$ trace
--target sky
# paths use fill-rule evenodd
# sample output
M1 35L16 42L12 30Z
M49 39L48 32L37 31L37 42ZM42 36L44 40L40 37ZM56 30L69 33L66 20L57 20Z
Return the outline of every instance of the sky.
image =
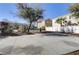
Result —
M43 17L44 15L44 19L48 19L48 18L52 19L57 17L60 16L64 15L69 13L69 10L68 9L71 4L67 3L38 3L34 4L33 2L33 4L31 3L27 5L31 6L29 7L37 8L35 7L42 8L44 10ZM17 8L15 3L0 3L0 20L5 19L7 19L14 22L26 23L26 21L25 20L20 18L17 16L15 15L18 13L15 13L17 9Z

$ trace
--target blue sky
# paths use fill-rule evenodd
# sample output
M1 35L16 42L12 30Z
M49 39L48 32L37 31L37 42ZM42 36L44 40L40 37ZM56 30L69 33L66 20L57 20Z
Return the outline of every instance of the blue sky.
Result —
M45 19L51 18L50 19L66 14L70 13L69 12L68 7L72 4L64 3L44 3L42 4L30 4L31 7L38 7L44 9L44 13L43 14ZM26 22L22 20L24 19L22 19L16 16L17 15L12 13L16 11L16 4L10 3L5 4L7 3L2 4L4 3L1 4L0 2L0 20L4 19L8 19L12 21L21 22Z

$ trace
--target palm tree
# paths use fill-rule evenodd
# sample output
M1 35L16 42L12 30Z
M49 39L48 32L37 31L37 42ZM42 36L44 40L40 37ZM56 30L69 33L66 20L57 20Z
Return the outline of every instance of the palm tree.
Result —
M59 23L62 27L63 23L65 23L65 19L67 18L58 18L56 21L56 23Z
M17 3L18 11L18 16L19 16L29 21L28 33L31 28L32 24L32 23L36 21L40 18L43 18L42 13L43 15L43 10L41 9L28 7L27 4L25 4L19 3L18 5Z
M65 19L67 18L61 18L63 17L59 18L55 21L60 24L62 28L62 30L61 28L62 32L66 32L64 30L63 24L66 25L66 23L67 23Z
M69 8L69 9L72 14L72 16L76 16L74 17L79 18L79 3L76 3L72 4Z
M76 3L72 4L69 8L70 13L71 11L72 17L73 15L76 19L78 25L79 23L78 24L79 20L79 3Z

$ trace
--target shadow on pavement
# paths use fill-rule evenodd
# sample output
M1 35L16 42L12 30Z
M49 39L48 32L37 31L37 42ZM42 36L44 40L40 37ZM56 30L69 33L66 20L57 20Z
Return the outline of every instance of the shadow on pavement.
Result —
M58 32L48 32L44 33L46 32L42 33L46 36L70 36L70 34Z
M79 55L79 50L75 50L77 51L73 51L62 55Z
M30 45L23 47L19 47L13 48L13 46L3 47L5 48L0 49L0 55L16 55L14 54L19 55L23 55L21 54L28 55L36 55L41 54L41 53L43 49L43 47L39 46Z
M44 48L40 46L28 45L29 46L22 47L18 47L14 48L12 52L14 52L11 54L18 54L31 55L37 55L42 53L43 49Z
M0 39L3 39L9 37L7 36L0 36Z
M3 39L8 37L9 36L22 36L16 33L6 33L2 34L4 33L0 34L0 39Z

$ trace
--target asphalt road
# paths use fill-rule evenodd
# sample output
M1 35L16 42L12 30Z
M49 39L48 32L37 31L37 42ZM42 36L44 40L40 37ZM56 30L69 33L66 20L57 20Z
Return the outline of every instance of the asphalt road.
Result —
M40 34L30 35L16 36L0 37L0 54L7 55L59 55L64 54L77 50L79 50L79 37L71 35L56 33L47 33L43 34Z

